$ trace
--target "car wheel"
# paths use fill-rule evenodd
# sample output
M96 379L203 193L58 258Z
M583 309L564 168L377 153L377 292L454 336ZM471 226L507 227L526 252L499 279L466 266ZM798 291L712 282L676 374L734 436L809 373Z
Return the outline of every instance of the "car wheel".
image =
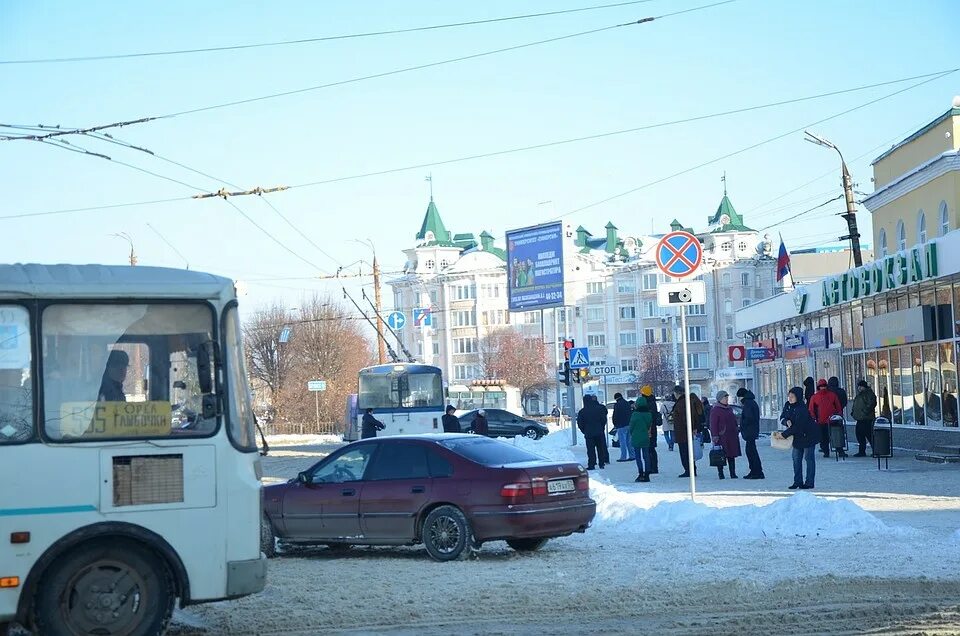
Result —
M444 505L436 508L427 515L423 525L422 536L425 547L430 557L438 561L449 561L464 557L470 553L469 549L474 543L469 522L461 510L451 505Z
M526 538L508 539L506 542L510 547L519 552L531 552L539 550L549 539L545 537L536 537L532 538Z
M465 433L470 434L475 434L475 431L472 426L465 431Z
M260 549L267 558L274 558L277 554L276 537L270 520L265 513L261 520L260 539Z
M175 599L172 582L166 566L151 553L131 541L114 539L89 543L59 558L42 577L35 599L34 620L38 633L51 636L82 634L97 634L107 636L155 636L164 632L172 614Z
M540 431L534 427L531 426L524 429L523 432L523 436L527 438L536 440L541 437Z

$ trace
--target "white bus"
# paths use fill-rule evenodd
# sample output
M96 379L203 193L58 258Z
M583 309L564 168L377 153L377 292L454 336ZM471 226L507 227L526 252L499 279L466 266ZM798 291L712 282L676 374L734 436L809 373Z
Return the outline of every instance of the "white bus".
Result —
M260 463L244 363L234 287L232 281L204 273L147 267L0 265L0 538L0 628L14 620L45 636L85 634L139 636L163 633L177 599L181 606L254 594L265 586L266 562L260 551Z
M356 418L345 432L344 439L349 442L360 438L362 417L368 408L373 409L373 416L385 424L385 429L377 434L381 436L443 432L441 419L444 413L444 394L441 369L430 365L411 363L396 363L368 367L360 370L358 380L357 409Z

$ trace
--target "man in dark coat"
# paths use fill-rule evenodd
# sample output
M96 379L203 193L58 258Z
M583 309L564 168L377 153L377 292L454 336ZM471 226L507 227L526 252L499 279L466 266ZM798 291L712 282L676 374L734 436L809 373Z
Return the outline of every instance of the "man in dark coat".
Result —
M577 425L584 437L588 458L588 470L596 468L598 462L601 469L609 462L605 431L607 420L607 408L598 401L595 396L587 394L583 399L583 406L577 414Z
M482 435L486 436L489 432L489 428L485 410L483 409L479 409L473 421L472 425L474 433L478 435Z
M681 462L684 472L677 476L682 478L689 477L689 444L699 443L696 434L697 423L702 416L702 404L699 398L695 399L691 394L686 394L684 388L678 385L673 390L673 396L676 401L673 407L672 414L675 440L678 447ZM689 439L686 417L688 408L690 411L691 425L695 439ZM696 466L694 465L694 473L696 476Z
M613 409L612 422L617 435L621 457L616 461L621 462L635 461L634 450L630 436L630 425L632 414L632 410L631 406L624 398L620 392L614 393L615 403Z
M746 388L739 388L736 395L741 400L742 412L740 424L740 433L745 443L745 452L749 466L749 471L744 479L765 479L756 443L760 432L760 412L754 394Z
M866 381L860 380L857 385L857 393L854 399L851 414L856 421L856 427L855 431L860 450L853 456L858 457L866 457L866 446L869 441L872 446L872 438L877 402L877 397Z
M361 439L373 438L377 437L377 432L384 429L385 425L374 417L372 408L367 408L362 418Z
M662 425L662 416L659 410L658 405L651 386L646 385L641 388L641 397L637 399L646 399L652 418L652 424L650 428L650 445L649 449L650 467L648 474L658 474L658 461L657 446L658 440L657 427Z
M454 414L456 408L452 405L447 405L445 414L442 417L443 429L444 433L459 433L461 430L459 419Z
M123 390L123 383L126 377L129 364L129 356L124 350L114 349L109 354L98 395L98 401L115 402L121 402L126 401L125 394Z

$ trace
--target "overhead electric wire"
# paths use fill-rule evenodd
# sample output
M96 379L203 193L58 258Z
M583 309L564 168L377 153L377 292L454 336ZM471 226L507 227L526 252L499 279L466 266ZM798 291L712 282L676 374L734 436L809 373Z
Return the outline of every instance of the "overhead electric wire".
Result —
M288 40L198 48L113 54L51 58L43 58L12 60L0 60L0 65L35 64L66 63L124 59L182 55L274 47L290 46L322 42L422 32L521 20L608 9L653 2L655 0L630 0L615 3L544 12L415 27Z
M683 175L773 142L811 127L856 111L947 76L960 69L960 68L950 70L893 92L848 109L758 142L696 165L646 183L642 185L575 209L563 213L553 218L558 219L604 204Z
M761 232L776 226L787 223L795 219L826 206L840 199L844 198L844 194L841 194L820 204L797 213L785 219L776 222L770 225L760 228L757 232Z

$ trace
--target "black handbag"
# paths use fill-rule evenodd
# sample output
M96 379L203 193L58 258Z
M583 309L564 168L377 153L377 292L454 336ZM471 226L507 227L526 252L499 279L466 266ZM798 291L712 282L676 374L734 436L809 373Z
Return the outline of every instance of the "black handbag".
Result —
M711 467L722 467L726 465L727 459L723 449L716 445L709 453L709 462Z
M701 433L702 431L702 439L703 443L711 443L712 440L709 428L707 427L703 427Z

